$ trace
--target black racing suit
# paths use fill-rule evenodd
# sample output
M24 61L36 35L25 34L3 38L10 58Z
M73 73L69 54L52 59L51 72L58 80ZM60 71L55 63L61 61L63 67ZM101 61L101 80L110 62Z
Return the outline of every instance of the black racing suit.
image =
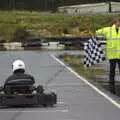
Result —
M12 74L14 75L9 76L6 80L4 84L4 89L5 89L8 82L9 81L13 80L12 81L19 79L26 79L27 81L27 79L32 81L32 85L33 83L34 85L35 81L34 77L30 75L25 73L24 70L17 70Z

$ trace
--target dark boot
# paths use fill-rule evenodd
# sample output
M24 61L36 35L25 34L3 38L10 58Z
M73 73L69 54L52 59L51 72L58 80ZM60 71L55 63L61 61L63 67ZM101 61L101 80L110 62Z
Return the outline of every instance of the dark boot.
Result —
M110 83L109 88L109 89L112 94L116 94L115 88L115 84L114 83Z

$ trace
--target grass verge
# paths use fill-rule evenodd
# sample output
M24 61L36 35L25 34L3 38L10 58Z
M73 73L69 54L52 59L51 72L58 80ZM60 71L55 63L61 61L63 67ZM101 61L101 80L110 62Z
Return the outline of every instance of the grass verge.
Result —
M75 56L77 55L70 55L66 54L68 55L64 55L60 57L68 64L78 73L88 79L93 79L94 78L95 80L96 76L102 76L106 74L106 72L103 68L95 67L94 66L89 68L85 68L83 62L83 56L79 55Z
M0 11L0 33L4 40L12 40L13 36L14 38L14 33L15 33L17 29L19 29L23 28L30 32L32 35L37 36L43 37L60 36L68 35L77 36L89 36L94 35L95 30L103 26L107 26L110 25L113 19L119 17L120 19L120 14L104 14L86 15L76 15L78 16L72 15L67 15L58 13L42 14L39 12L20 11Z

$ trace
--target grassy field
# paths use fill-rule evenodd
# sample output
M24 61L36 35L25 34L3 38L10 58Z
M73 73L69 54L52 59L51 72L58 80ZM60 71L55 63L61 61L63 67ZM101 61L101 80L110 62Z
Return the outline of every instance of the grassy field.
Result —
M83 62L83 56L79 55L80 56L70 55L63 55L62 58L65 62L71 66L76 72L85 77L88 79L93 79L94 78L95 80L96 76L101 75L106 75L107 74L105 70L102 68L96 67L94 66L89 68L85 68Z
M43 14L39 12L20 11L0 11L0 35L6 40L12 40L13 38L20 37L25 35L24 32L25 31L29 32L29 35L34 36L46 37L57 36L64 36L65 34L75 36L90 36L94 34L96 29L101 28L99 27L110 25L112 20L116 17L120 17L120 14L106 14L86 15L80 15L74 16L66 15L58 13ZM18 34L15 32L19 30L24 30Z

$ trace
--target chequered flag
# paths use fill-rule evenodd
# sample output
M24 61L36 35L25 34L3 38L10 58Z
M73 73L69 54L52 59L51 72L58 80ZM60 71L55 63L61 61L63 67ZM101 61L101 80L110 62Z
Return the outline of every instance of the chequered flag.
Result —
M101 46L98 42L98 39L97 41L95 37L91 37L93 38L89 39L87 43L84 43L84 49L85 53L84 58L84 65L85 67L89 67L97 63L99 63L105 60L105 54Z

